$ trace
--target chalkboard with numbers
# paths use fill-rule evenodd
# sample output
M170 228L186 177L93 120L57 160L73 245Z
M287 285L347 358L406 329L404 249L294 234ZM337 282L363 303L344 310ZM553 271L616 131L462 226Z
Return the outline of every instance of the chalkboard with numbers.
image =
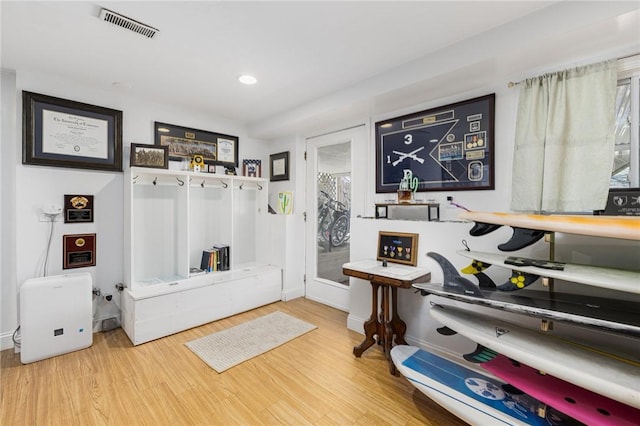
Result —
M396 192L400 182L405 174L405 170L412 170L412 190L423 191L478 190L494 189L494 123L495 93L437 108L377 122L375 126L376 132L376 193Z
M379 231L378 246L377 260L399 263L414 266L417 264L418 234Z

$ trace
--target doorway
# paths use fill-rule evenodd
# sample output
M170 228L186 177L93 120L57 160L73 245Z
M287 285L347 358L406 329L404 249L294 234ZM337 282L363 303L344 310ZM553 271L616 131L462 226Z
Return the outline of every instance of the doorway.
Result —
M352 215L352 154L355 138L364 138L364 126L355 128L307 139L306 144L307 155L306 204L307 219L306 226L306 297L341 310L348 311L349 305L349 278L342 274L342 265L350 261L350 223Z

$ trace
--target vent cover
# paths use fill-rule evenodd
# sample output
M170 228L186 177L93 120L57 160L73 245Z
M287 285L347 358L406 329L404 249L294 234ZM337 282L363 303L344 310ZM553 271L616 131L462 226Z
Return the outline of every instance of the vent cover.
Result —
M100 19L106 22L113 24L142 35L148 38L153 38L159 30L150 26L141 23L118 13L102 8L100 14Z

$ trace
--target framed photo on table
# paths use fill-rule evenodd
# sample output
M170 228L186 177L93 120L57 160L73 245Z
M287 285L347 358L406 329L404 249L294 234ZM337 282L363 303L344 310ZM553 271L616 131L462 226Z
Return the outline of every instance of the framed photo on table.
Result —
M202 130L195 129L159 122L155 122L154 126L155 140L155 145L164 146L168 147L169 160L182 160L186 159L190 161L194 155L202 155L206 165L221 165L227 167L238 167L238 153L239 137Z
M494 190L494 123L495 93L484 96L375 123L376 143L376 193L396 192L402 180L410 170L418 192L452 190Z
M54 97L46 95L22 91L23 107L23 141L22 164L122 172L122 111Z
M289 151L270 155L270 181L282 181L289 180Z
M418 234L393 232L379 231L377 255L377 260L403 264L413 266L417 266L418 248Z

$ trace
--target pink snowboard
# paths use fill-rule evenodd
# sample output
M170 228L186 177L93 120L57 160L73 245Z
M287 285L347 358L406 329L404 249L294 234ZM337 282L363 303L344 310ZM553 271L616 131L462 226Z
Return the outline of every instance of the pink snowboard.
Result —
M541 374L535 369L511 360L503 355L499 354L490 361L482 363L482 367L513 386L565 414L588 425L625 426L640 426L640 410L634 408L552 376Z

